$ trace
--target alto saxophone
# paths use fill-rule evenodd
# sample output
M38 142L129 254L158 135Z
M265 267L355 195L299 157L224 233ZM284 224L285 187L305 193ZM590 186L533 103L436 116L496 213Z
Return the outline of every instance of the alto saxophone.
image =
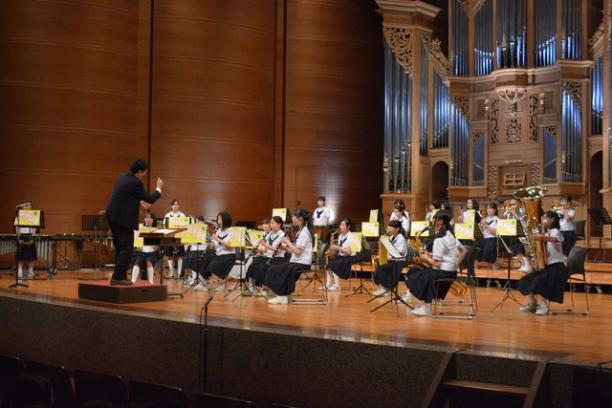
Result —
M334 230L330 236L329 247L325 253L325 261L326 267L328 267L334 255L334 250L333 252L332 247L335 245L334 240L335 236L337 239L338 231L339 230Z
M414 239L408 241L408 245L413 252L412 255L412 259L408 260L408 263L422 267L426 269L430 267L420 256L420 254L423 249L423 245L420 236L427 230L423 230L416 233Z

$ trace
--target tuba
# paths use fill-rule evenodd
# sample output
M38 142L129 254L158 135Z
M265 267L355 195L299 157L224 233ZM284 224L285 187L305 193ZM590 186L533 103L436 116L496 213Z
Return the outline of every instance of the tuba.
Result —
M542 200L544 196L544 188L540 186L530 186L521 189L515 192L514 196L521 204L525 211L525 215L526 227L524 232L526 237L521 239L529 256L534 262L536 271L540 271L546 267L547 257L545 242L533 239L534 231L538 233L542 231L541 220L543 215L542 210Z

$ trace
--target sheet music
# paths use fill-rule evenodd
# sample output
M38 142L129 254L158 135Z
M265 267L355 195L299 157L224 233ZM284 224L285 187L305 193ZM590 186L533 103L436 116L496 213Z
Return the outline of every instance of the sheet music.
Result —
M384 235L380 237L380 241L383 245L387 251L389 255L393 258L402 258L402 256L390 241L388 235Z

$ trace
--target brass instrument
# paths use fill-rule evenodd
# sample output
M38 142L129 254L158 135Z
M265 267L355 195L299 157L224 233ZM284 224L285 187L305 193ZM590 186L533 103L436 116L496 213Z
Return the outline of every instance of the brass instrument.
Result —
M535 270L540 271L546 267L547 259L547 255L544 241L537 240L533 239L534 231L541 234L542 230L541 220L543 215L541 205L544 194L544 188L540 186L530 186L521 189L515 192L514 196L521 204L525 211L526 224L525 233L526 237L520 239L524 245L529 257L534 261Z
M510 212L514 209L511 208L514 206L512 204L512 200L505 200L503 204L505 211Z
M420 236L427 230L423 230L416 233L414 239L408 240L408 245L412 252L411 254L411 259L407 259L408 263L422 267L426 269L430 267L420 256L420 254L423 250L423 245Z
M329 242L329 246L325 253L325 263L326 267L328 267L331 261L331 260L335 254L335 252L332 248L335 244L335 238L336 240L339 233L339 232L338 228L331 233Z
M559 212L563 210L563 206L561 204L559 200L554 200L551 205L551 209L552 211ZM573 203L567 208L576 210L575 209L579 208L579 204L573 204Z

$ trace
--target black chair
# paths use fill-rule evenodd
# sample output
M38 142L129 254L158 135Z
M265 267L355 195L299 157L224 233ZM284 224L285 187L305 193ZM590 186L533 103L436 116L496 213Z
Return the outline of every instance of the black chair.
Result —
M198 392L191 393L192 408L252 408L254 404L250 401L207 393Z
M576 240L585 240L586 234L585 236L585 232L586 220L580 220L575 222L575 228Z
M477 309L476 282L474 272L474 266L476 253L479 249L474 245L467 248L467 252L459 267L460 272L458 273L456 278L445 278L434 280L433 285L434 285L435 299L432 305L432 317L439 318L471 319L476 315ZM464 289L466 293L469 292L469 303L466 295L456 300L445 300L437 298L442 286L452 287L453 285L462 290ZM466 313L445 313L439 309L447 306L462 306L471 309ZM462 274L465 267L467 274Z
M183 390L179 388L138 381L129 380L128 385L130 407L151 407L155 406L164 407L189 407L188 397Z
M50 381L54 391L55 405L59 407L76 407L76 400L73 389L69 372L63 367L55 366L48 364L30 361L26 361L25 366L26 373L31 374L38 375L46 378Z
M106 401L110 403L115 407L120 408L129 406L129 399L126 385L122 378L117 376L89 372L78 370L74 372L75 393L77 401L81 406L85 404L89 405L98 402L102 403Z
M568 256L567 262L567 266L569 274L568 283L570 288L571 308L566 309L564 313L573 312L574 310L574 300L575 284L583 284L585 297L586 311L581 313L586 316L590 313L589 302L589 296L587 288L585 269L585 262L587 254L587 249L574 247L571 250ZM558 314L562 312L550 312L553 314Z
M0 382L0 406L4 406L4 402L8 400L11 397L17 383L18 378L23 372L24 366L22 360L17 357L7 356L0 355L0 378L2 379Z

